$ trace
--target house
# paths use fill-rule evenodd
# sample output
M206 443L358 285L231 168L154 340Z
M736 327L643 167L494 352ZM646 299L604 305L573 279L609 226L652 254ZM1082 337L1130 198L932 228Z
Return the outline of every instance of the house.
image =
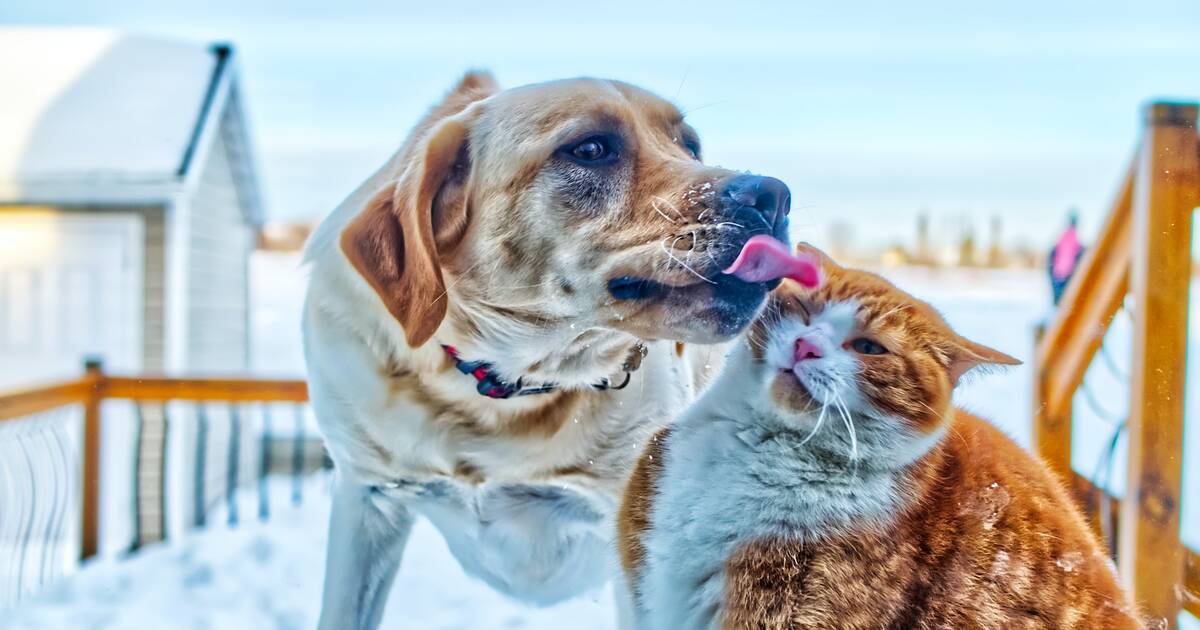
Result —
M186 371L190 373L239 372L247 367L249 351L248 261L262 221L260 194L238 83L234 52L230 46L191 44L96 29L0 27L0 82L4 95L0 100L0 388L78 373L84 356L102 356L108 370L126 372Z

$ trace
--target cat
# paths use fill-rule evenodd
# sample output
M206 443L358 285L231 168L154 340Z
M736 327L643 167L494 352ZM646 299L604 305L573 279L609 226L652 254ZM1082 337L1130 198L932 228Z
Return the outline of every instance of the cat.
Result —
M619 511L618 541L638 627L647 630L730 629L1085 628L1091 630L1142 627L1107 558L1071 499L1046 466L985 421L952 406L952 391L966 373L982 366L1019 364L1014 358L956 335L934 309L869 272L841 267L816 249L801 245L803 254L819 257L825 282L813 291L787 280L771 296L766 308L734 347L715 383L677 421L653 438L636 466Z

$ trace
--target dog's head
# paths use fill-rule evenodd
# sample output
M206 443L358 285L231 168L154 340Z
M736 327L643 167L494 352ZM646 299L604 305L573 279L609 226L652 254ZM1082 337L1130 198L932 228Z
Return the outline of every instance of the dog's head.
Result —
M750 322L774 283L747 283L722 273L753 234L769 234L786 241L790 191L778 180L707 166L701 162L699 138L678 109L657 96L621 82L587 79L567 80L500 91L488 74L470 74L418 125L393 162L394 175L341 234L341 249L402 326L411 347L428 342L450 313L463 333L481 338L512 333L501 328L526 326L532 331L614 329L648 339L713 342L732 337Z

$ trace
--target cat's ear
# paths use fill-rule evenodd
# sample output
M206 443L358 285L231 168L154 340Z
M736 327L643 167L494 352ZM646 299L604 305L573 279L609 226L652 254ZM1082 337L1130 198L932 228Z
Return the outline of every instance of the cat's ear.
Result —
M823 269L837 269L841 267L822 250L806 242L799 242L795 248L795 254L802 256L809 256L819 261Z
M956 342L950 353L949 375L952 386L957 386L964 374L978 367L988 365L1005 365L1010 366L1021 365L1021 361L1002 352L960 337Z

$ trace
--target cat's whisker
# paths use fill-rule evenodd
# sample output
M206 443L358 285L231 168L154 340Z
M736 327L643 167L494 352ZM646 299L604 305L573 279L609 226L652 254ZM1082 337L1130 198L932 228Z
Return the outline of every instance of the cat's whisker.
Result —
M897 305L873 319L881 321L885 321L893 314L901 311L907 308L907 305L900 304L902 305Z
M826 401L822 403L821 413L819 413L817 422L806 438L800 442L800 446L803 446L815 436L822 426L830 403Z
M801 412L804 415L808 415L811 410L812 410L813 406L816 401L810 396L809 396L804 408Z
M851 460L857 462L858 456L857 439L853 421L840 395L836 395L833 400L835 407L841 416L846 427L851 441Z
M938 417L939 420L945 420L945 412L939 412L923 401L917 401L920 405L928 410Z

